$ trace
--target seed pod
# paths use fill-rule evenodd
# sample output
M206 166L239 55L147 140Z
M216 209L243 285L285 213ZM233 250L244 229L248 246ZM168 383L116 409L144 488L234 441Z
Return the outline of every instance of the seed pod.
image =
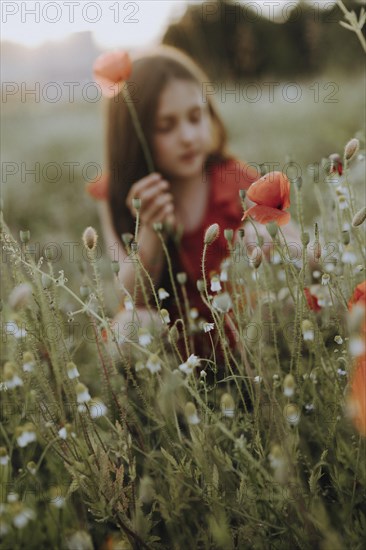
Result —
M366 218L366 207L362 207L354 216L352 222L352 226L355 227L362 225Z
M204 244L209 245L217 239L219 235L220 229L218 224L214 223L208 227L205 233L204 240Z
M348 163L351 159L352 160L359 150L359 148L360 144L358 139L354 138L349 141L345 147L345 158Z

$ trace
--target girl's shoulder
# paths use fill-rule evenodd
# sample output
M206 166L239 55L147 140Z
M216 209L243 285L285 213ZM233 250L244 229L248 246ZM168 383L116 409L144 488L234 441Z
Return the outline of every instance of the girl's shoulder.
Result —
M93 198L97 200L107 200L109 192L109 174L105 173L101 177L89 182L85 186L85 191Z

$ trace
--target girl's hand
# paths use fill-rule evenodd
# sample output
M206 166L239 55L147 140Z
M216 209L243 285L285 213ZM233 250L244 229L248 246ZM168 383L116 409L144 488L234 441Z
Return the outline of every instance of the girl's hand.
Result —
M136 211L132 204L132 198L141 198L140 216L141 226L152 226L153 223L162 222L167 222L173 225L176 223L175 216L175 209L172 194L169 192L170 188L170 183L163 179L161 175L157 173L152 173L133 184L126 198L126 204L134 217L136 217Z

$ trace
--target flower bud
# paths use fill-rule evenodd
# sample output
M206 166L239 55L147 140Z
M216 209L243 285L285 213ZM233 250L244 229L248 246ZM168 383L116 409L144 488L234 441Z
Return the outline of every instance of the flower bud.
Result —
M20 239L22 243L27 244L29 242L30 238L30 231L28 230L23 231L21 230L19 234L20 235Z
M366 207L364 207L355 214L352 220L352 226L355 227L362 225L366 218Z
M186 284L187 280L187 276L185 272L179 272L181 273L177 273L176 277L179 284L182 285Z
M306 248L310 241L310 236L308 232L304 232L301 237L302 245Z
M231 309L233 304L232 303L230 296L227 292L226 292L219 294L214 297L212 304L215 309L222 313L226 313Z
M130 245L130 244L134 238L133 234L129 232L126 232L121 235L121 237L123 242L126 247Z
M132 206L137 210L139 210L141 207L141 199L139 198L133 198L132 201Z
M86 285L82 285L81 287L80 285L80 294L82 298L87 298L89 296L90 292L90 288L87 286Z
M344 245L348 245L350 242L350 235L349 231L342 231L342 241Z
M152 501L155 495L154 484L152 478L146 475L141 478L140 482L139 491L139 497L141 501L145 504L150 504Z
M314 246L314 258L317 262L321 257L321 246L319 241L315 241Z
M112 261L111 264L111 268L113 273L117 275L119 275L118 274L120 270L120 265L118 261Z
M287 374L284 380L283 387L283 392L286 397L292 397L294 394L295 387L296 385L294 377L292 374Z
M47 289L51 287L53 281L52 280L50 276L46 273L42 273L41 280L42 285L43 289Z
M243 228L239 228L238 230L238 234L240 239L243 239L245 235L245 229Z
M83 383L79 382L78 384L77 382L75 389L77 396L77 402L78 404L82 404L87 402L91 400L91 398L88 389Z
M85 229L83 233L82 238L84 245L88 250L93 251L95 250L98 238L98 236L94 228L90 226Z
M262 259L262 250L258 247L256 247L251 253L249 257L249 261L250 265L256 269L261 265Z
M307 319L306 319L302 321L302 331L304 340L310 341L314 340L314 329L313 325L311 321Z
M220 405L221 411L223 415L229 417L233 417L235 412L235 403L233 398L229 393L225 393L221 396Z
M179 337L179 332L176 326L174 324L170 330L169 329L169 334L168 336L170 343L174 344L175 343L178 341Z
M240 189L239 191L239 195L242 201L243 200L244 200L246 196L246 190L244 189Z
M345 158L348 163L351 159L352 160L359 150L359 140L355 138L354 138L349 141L345 147Z
M167 309L164 308L160 311L163 323L168 324L170 323L170 319L169 312L168 313Z
M195 405L191 402L187 402L185 406L185 413L188 423L194 425L199 423L200 421L198 417L197 412Z
M154 224L153 222L153 227L154 231L158 233L161 232L163 228L163 224L160 222L155 222Z
M200 279L196 281L197 290L201 293L202 292L204 292L205 284L204 286L204 281L201 279Z
M289 404L284 407L284 411L283 412L285 417L287 421L290 425L295 426L299 423L300 417L300 411L297 405L293 404Z
M233 229L227 228L228 229L224 229L224 236L227 241L230 242L233 240L233 233L234 235Z
M58 253L54 246L49 246L44 249L44 256L48 262L52 262L56 260L58 255Z
M215 224L210 225L206 230L204 238L204 243L205 245L209 245L217 239L219 235L220 229L218 223L213 223Z

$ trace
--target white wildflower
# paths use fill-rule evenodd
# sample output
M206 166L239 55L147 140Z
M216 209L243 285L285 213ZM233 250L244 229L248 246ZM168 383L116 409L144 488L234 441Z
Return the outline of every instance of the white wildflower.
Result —
M216 292L221 290L222 288L219 278L217 275L214 275L211 279L211 284L210 288L212 292Z
M187 402L185 406L185 413L188 423L192 425L196 425L196 424L200 423L200 419L199 419L195 405L191 402Z
M101 399L97 398L93 398L93 399L89 405L89 409L91 418L95 419L98 418L105 416L107 413L107 408L105 404L103 403Z
M79 404L83 404L89 402L91 399L88 389L83 383L78 383L75 388L77 396L77 403Z
M134 307L133 308L133 303L129 296L126 296L124 300L124 304L126 311L133 311Z
M160 371L161 370L161 366L160 361L157 355L155 354L151 354L148 359L146 366L147 369L153 374Z
M78 377L80 376L76 365L72 362L69 362L66 367L67 369L67 374L69 379L73 379Z
M330 275L328 273L324 273L326 274L323 274L321 281L321 283L323 286L328 285L328 284L330 280Z
M205 333L206 333L214 329L214 323L212 323L204 322L203 325L203 329Z
M228 393L224 393L221 398L220 402L220 406L222 414L227 417L231 417L230 418L234 417L235 411L235 403L233 397Z
M349 348L350 354L354 357L358 357L362 355L365 351L365 343L362 337L358 336L354 336L350 339L349 344Z
M296 404L289 404L284 407L284 415L287 421L290 425L295 426L299 423L300 417L300 411Z
M139 344L144 347L148 346L151 342L152 342L153 338L151 334L147 328L143 327L142 327L138 329L139 340Z
M190 309L190 315L191 319L195 319L199 316L199 312L197 308L195 307L194 307Z
M170 319L169 312L165 309L161 309L161 313L162 321L163 323L168 324L170 323Z
M163 300L169 297L171 295L163 288L159 288L158 291L158 296L160 300Z

